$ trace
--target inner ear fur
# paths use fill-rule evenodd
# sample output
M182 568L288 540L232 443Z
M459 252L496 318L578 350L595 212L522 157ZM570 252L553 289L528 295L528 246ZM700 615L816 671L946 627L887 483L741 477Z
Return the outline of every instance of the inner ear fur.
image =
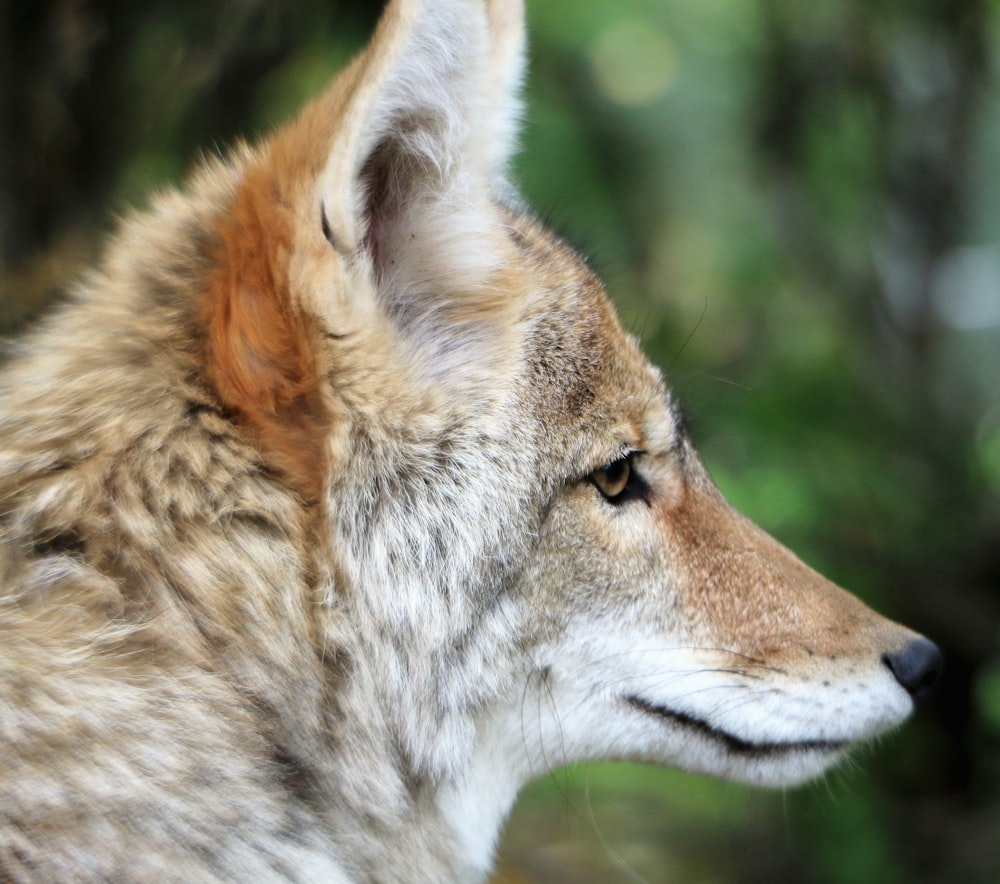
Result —
M482 385L508 355L504 330L517 306L498 281L509 258L509 243L496 202L509 194L504 175L519 117L519 91L523 58L523 11L516 1L509 5L479 0L403 0L390 6L372 44L360 62L351 94L347 98L318 188L334 240L370 259L377 307L406 338L406 352L419 374L428 375L448 389L458 385L463 395ZM345 293L349 298L369 296L361 291Z

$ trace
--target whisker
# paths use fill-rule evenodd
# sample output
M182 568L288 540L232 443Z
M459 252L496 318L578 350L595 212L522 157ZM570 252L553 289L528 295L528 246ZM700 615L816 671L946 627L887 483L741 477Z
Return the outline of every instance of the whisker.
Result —
M650 884L650 882L625 860L618 851L613 848L606 838L594 815L590 792L590 783L589 778L585 784L585 805L587 812L587 816L591 829L595 834L602 849L611 861L632 880L644 884Z

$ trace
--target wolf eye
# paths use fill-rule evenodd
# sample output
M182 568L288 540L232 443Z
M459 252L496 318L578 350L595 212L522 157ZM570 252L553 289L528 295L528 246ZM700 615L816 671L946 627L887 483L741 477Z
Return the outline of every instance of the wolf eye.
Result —
M610 502L622 502L633 478L633 466L632 461L635 454L631 452L592 472L589 478L605 498Z

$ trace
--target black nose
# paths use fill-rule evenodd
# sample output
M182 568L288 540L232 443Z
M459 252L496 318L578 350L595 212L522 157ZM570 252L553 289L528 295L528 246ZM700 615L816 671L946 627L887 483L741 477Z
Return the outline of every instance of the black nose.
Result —
M943 661L941 652L934 643L924 638L920 638L913 641L901 650L883 655L882 661L891 671L900 685L908 691L915 701L922 699L937 680L941 670Z

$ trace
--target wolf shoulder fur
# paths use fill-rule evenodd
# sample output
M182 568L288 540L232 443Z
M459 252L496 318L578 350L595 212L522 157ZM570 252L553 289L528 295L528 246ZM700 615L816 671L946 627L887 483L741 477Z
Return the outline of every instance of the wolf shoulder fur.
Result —
M0 379L0 878L17 882L115 880L471 881L488 875L496 837L521 785L558 763L600 758L645 760L762 784L793 783L823 771L854 745L902 722L937 668L937 649L834 587L728 506L701 466L660 376L620 327L600 284L582 260L522 208L504 170L516 137L524 46L521 4L499 0L394 0L368 48L300 116L262 143L213 162L120 229L100 266L22 342Z

